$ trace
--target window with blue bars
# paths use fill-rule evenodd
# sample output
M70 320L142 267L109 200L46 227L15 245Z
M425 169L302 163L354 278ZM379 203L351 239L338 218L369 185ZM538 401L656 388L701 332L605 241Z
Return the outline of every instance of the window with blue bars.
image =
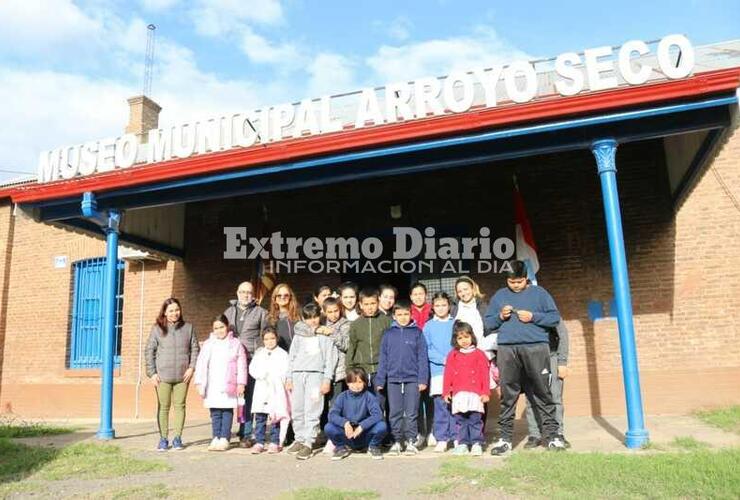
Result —
M105 276L106 259L102 257L78 261L73 264L73 298L71 315L69 369L93 369L102 367L103 341L103 317L102 304ZM123 307L124 261L118 260L118 283L116 301L116 343L114 363L116 367L120 365L122 315Z

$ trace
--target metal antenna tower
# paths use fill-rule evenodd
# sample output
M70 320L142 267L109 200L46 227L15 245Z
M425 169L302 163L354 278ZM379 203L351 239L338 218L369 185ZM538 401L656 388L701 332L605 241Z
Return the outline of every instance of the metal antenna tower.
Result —
M147 27L147 38L145 60L143 90L143 95L147 96L151 94L152 77L154 61L155 39L155 34L156 26L150 23Z

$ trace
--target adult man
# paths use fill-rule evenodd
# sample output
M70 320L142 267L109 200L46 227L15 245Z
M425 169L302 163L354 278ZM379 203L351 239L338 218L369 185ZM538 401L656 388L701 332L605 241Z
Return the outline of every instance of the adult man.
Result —
M230 306L223 312L229 321L230 327L247 351L249 359L253 358L255 351L262 346L261 335L262 330L267 326L267 311L257 304L254 295L254 286L246 280L237 287L237 300L230 300ZM251 407L255 384L255 379L249 375L245 392L244 423L240 424L239 435L241 442L241 446L248 448L254 444L252 437L253 427L253 416L251 412Z
M564 445L558 436L558 425L555 415L555 407L549 386L552 375L549 364L549 329L555 328L560 321L560 315L550 294L543 288L528 283L526 265L521 261L512 261L507 276L507 287L498 290L491 299L484 320L487 331L498 330L498 347L497 362L500 372L501 398L501 410L499 419L500 439L492 446L491 455L502 455L512 450L511 445L516 404L520 394L525 392L539 414L549 449L564 450Z
M562 320L555 329L550 330L550 368L552 375L550 387L556 410L556 419L558 423L558 436L563 442L566 448L570 448L570 443L564 438L564 422L563 392L564 380L568 373L569 337L568 331ZM543 444L542 439L541 424L532 408L531 402L527 399L526 415L528 430L528 439L523 448L535 448Z

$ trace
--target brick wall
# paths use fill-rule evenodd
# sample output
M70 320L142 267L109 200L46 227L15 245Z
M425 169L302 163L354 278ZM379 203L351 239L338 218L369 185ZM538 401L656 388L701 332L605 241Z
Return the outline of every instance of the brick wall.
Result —
M126 266L122 366L116 381L116 416L133 416L139 356L140 320L143 314L143 341L163 299L173 294L181 299L186 319L194 323L202 340L208 333L212 316L222 312L239 282L254 276L252 261L223 261L223 225L246 226L252 236L261 233L261 206L268 206L270 228L290 236L321 235L371 236L393 225L434 226L440 231L465 229L472 236L480 226L492 227L492 235L513 237L511 179L515 172L532 222L541 262L539 280L555 297L571 334L571 368L565 395L569 414L623 414L624 405L617 325L615 319L589 320L586 307L589 300L608 301L612 298L612 283L599 183L593 158L586 150L410 176L403 176L188 205L186 219L186 256L183 262L151 263L130 263ZM738 210L716 177L715 169L736 198L740 197L740 134L736 129L682 205L674 211L669 198L661 142L653 141L621 146L617 154L618 177L633 298L638 351L646 413L680 413L699 407L740 402L740 335L732 317L740 305L740 260L735 249L740 238ZM67 254L70 261L104 254L103 242L17 217L7 293L8 299L0 404L25 414L97 415L99 388L97 379L73 377L65 367L71 271L52 269L52 255ZM294 286L299 297L305 297L319 281L338 285L341 276L302 275L279 277ZM498 274L476 276L488 296L504 283ZM141 415L150 416L155 405L148 385L141 390ZM389 206L400 204L404 208L401 220L391 220ZM0 235L11 217L0 208ZM54 397L38 399L52 385ZM191 396L189 406L199 408L199 399Z

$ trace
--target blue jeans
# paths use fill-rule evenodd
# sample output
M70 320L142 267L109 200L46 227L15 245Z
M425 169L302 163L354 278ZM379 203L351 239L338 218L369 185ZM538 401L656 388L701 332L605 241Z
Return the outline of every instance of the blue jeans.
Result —
M330 422L323 428L325 433L336 447L347 447L353 449L361 449L369 447L377 448L382 444L383 440L387 433L387 427L384 421L381 420L368 429L364 429L358 438L348 439L345 434L344 429Z
M264 413L255 413L255 439L256 443L261 444L265 443L268 415ZM271 426L270 435L270 443L279 444L280 434L280 427L279 422L273 422Z
M245 388L244 399L245 399L244 412L243 416L245 421L244 423L240 423L238 434L240 438L247 438L251 436L253 432L253 415L251 412L252 400L256 381L252 376L248 376L247 384Z
M230 439L231 435L231 429L233 421L233 409L229 408L230 409L211 408L210 412L212 424L212 429L213 437Z
M459 444L471 445L475 443L484 444L483 427L483 414L478 412L470 411L472 412L460 413L455 414L455 420L458 426L458 440Z
M457 425L455 419L451 413L449 406L445 401L443 396L439 395L434 395L434 436L437 441L451 441L457 438Z

